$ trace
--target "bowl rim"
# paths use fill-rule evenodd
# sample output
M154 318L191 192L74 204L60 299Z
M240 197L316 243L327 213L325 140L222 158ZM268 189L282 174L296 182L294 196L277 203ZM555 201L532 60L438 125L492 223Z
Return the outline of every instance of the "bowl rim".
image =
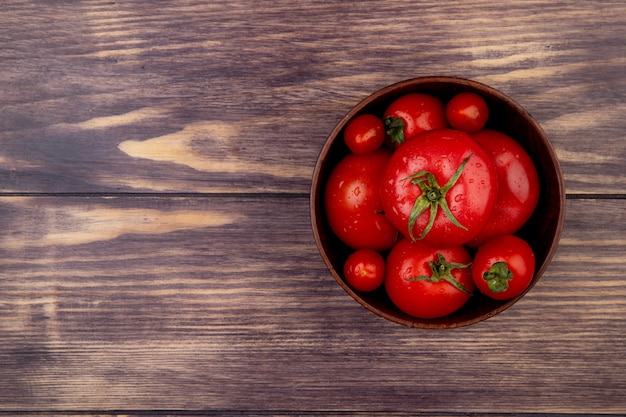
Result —
M562 234L566 208L566 196L564 178L559 159L553 146L545 132L537 120L523 107L516 101L501 91L484 83L470 79L456 76L434 75L409 78L385 86L371 93L361 100L346 113L341 118L326 138L317 158L312 176L309 200L310 221L317 249L330 273L347 294L367 310L389 321L412 328L433 329L449 329L463 327L483 321L501 313L513 305L533 288L549 267L557 251ZM537 270L534 278L530 285L520 294L512 299L506 300L499 306L479 316L456 322L446 323L436 319L430 320L407 317L403 318L390 314L372 305L346 283L323 250L322 236L317 225L320 220L317 214L319 202L315 199L322 186L320 179L326 158L342 130L350 120L364 110L369 105L381 97L400 91L408 87L419 88L420 85L432 85L435 84L452 84L472 90L481 90L485 91L497 100L503 101L528 122L531 127L542 139L542 143L552 164L556 179L556 188L559 198L559 209L556 221L556 229L553 240L542 264Z

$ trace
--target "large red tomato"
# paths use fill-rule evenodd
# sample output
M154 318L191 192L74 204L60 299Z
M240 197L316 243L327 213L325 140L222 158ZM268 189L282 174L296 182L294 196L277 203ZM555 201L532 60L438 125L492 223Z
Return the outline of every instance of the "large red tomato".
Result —
M488 154L466 133L457 130L443 129L423 133L408 141L394 152L386 168L381 185L381 195L384 212L394 226L403 234L413 240L421 240L426 244L436 247L446 247L464 244L478 234L486 223L495 202L497 187L495 170Z
M494 130L482 130L472 136L489 154L493 162L498 180L498 191L495 206L485 226L476 237L467 244L473 247L477 247L494 237L499 235L512 234L518 231L530 217L534 211L538 202L540 189L537 171L532 160L521 145L508 135Z
M379 190L380 179L391 154L389 150L384 147L372 153L364 154L350 154L340 161L331 173L325 189L325 208L329 224L333 232L346 244L355 249L366 248L382 251L390 249L397 237L397 231L383 213Z
M461 308L469 299L474 289L470 266L472 259L468 252L461 246L456 246L443 249L435 249L420 242L415 242L408 239L403 239L397 243L388 255L385 282L385 288L392 302L401 310L407 314L420 318L439 318L450 314Z
M445 107L442 101L435 97L428 94L418 93L412 93L401 96L391 103L384 113L383 118L385 125L387 134L391 143L394 147L398 147L407 140L422 132L437 129L446 128L447 124L445 112Z

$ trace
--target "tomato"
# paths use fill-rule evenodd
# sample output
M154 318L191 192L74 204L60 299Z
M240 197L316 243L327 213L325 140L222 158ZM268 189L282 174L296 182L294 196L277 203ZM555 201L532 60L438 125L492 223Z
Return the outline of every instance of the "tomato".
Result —
M513 235L505 235L496 237L479 247L475 255L472 270L472 278L477 288L484 294L493 299L504 300L515 297L523 292L529 285L534 275L535 265L535 258L533 250L526 241Z
M388 255L385 282L385 288L392 302L405 313L418 318L436 318L446 316L460 309L470 298L475 287L470 274L471 255L461 246L456 246L443 249L435 249L420 242L403 239L398 242Z
M379 252L369 249L359 249L349 255L344 265L344 276L347 282L356 290L364 292L369 292L379 288L384 279L385 273L385 260Z
M498 189L496 203L486 224L479 234L467 244L472 247L478 247L492 237L505 234L513 234L518 231L533 213L539 200L540 190L538 175L536 168L532 160L521 145L508 135L494 130L482 130L472 136L490 155L495 168L498 181Z
M471 133L476 132L484 127L489 117L489 109L485 100L477 94L470 92L463 92L456 95L450 100L446 106L446 117L448 122L452 128Z
M393 101L384 112L383 118L390 144L394 147L398 147L407 140L422 132L437 129L446 128L447 124L445 114L445 108L443 102L437 98L428 94L420 93L411 93L402 96Z
M497 184L495 170L488 154L466 133L457 130L443 129L423 133L408 141L394 152L383 175L380 189L383 210L394 226L404 235L414 240L420 240L429 246L440 247L460 245L475 237L484 226L490 214L496 199Z
M397 231L387 218L382 212L382 207L379 191L379 184L382 173L390 157L391 151L385 148L379 150L369 154L360 155L351 153L341 160L331 173L325 188L325 208L330 228L345 244L354 249L367 248L383 251L391 248L397 238Z
M371 153L379 148L383 143L385 139L385 129L381 119L371 114L362 114L350 120L346 126L344 132L344 140L348 148L353 152L359 154Z

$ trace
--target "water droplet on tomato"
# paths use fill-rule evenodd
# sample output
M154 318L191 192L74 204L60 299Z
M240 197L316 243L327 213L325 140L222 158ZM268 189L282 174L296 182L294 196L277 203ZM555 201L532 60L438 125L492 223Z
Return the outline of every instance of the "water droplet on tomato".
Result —
M464 198L465 197L461 194L459 194L455 196L454 199L455 202L461 202Z

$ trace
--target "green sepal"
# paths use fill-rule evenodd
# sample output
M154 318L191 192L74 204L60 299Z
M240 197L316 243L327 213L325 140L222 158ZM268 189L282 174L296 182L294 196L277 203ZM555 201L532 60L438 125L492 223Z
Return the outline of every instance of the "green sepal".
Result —
M466 264L447 262L441 253L437 253L437 261L430 261L429 263L432 273L430 277L424 275L411 278L408 281L427 281L433 283L439 282L443 280L449 283L459 290L469 295L473 294L452 276L451 271L453 269L464 269L470 267L472 263Z
M456 226L464 230L468 230L456 218L451 211L446 200L446 194L456 183L460 177L464 168L472 154L470 154L462 162L455 173L442 188L440 187L434 175L426 170L422 170L403 179L402 181L411 180L411 184L419 186L422 193L416 200L408 220L408 230L410 238L414 241L423 239L430 231L434 224L438 209L440 206L448 219ZM426 211L430 206L429 220L420 237L416 239L413 234L413 228L419 216Z
M404 133L405 124L402 118L396 118L389 116L384 119L384 122L387 136L390 138L390 142L395 145L399 145L403 144L406 139Z
M483 279L486 281L491 292L496 293L505 292L508 288L508 284L509 280L513 279L514 275L512 271L508 268L508 264L502 261L494 263L490 269L483 274Z

